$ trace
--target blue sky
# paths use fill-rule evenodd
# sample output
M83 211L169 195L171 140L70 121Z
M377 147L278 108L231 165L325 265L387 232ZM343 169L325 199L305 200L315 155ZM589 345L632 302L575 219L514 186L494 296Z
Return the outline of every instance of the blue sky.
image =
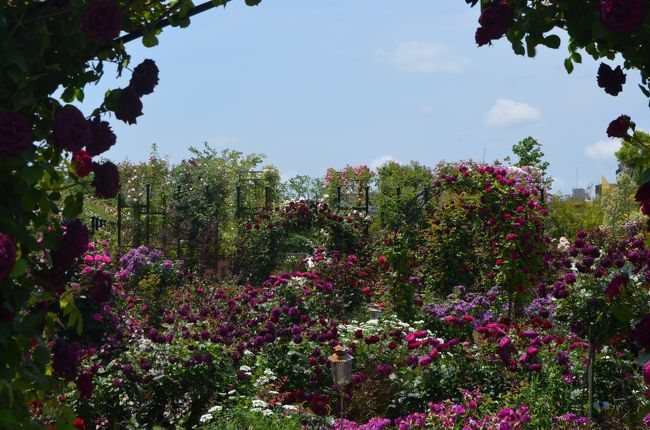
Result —
M243 0L238 0L195 17L189 29L166 28L156 48L144 48L138 40L128 45L133 67L146 58L154 59L160 68L160 83L153 94L143 97L144 115L130 127L113 118L108 118L118 137L118 144L106 154L111 160L146 160L153 142L173 163L190 156L186 148L208 142L214 147L262 153L288 177L297 173L321 177L328 167L362 164L374 165L385 159L434 165L441 160L473 159L491 161L508 155L513 144L529 135L541 141L557 190L569 193L572 187L598 183L601 175L615 181L616 162L613 153L618 142L606 138L607 123L622 113L629 114L641 129L647 129L647 100L638 89L638 71L628 72L627 83L619 97L612 97L596 86L597 63L586 58L569 76L563 68L564 45L557 51L541 48L534 59L514 55L505 38L488 47L477 48L474 37L479 11L460 0L409 1L363 0L306 1L302 0L263 1L258 7L246 7ZM87 89L82 109L87 115L100 103L107 89L127 85L130 73L117 80L109 67L99 86Z

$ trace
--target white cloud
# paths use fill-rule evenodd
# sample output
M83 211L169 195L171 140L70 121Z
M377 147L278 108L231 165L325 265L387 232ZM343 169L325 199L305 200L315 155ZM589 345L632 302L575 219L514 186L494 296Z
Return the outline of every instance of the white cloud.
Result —
M615 158L615 152L619 150L621 146L620 140L616 139L612 139L608 140L599 140L588 146L584 148L584 153L587 157L598 160L606 160Z
M487 125L495 127L506 127L534 122L541 118L541 112L536 108L525 103L507 99L498 99L494 105L490 109L485 117L485 121Z
M451 73L459 73L473 64L469 58L456 54L448 45L437 43L404 42L400 44L395 50L391 51L378 50L377 55L382 60L392 64L399 69L413 72L426 73L438 72Z
M380 167L389 162L395 162L396 160L391 156L387 155L383 155L373 160L369 163L369 166L370 170L375 171Z

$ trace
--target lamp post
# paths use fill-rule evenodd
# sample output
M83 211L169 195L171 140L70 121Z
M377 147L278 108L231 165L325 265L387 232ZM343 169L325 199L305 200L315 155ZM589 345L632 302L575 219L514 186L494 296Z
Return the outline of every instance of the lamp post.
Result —
M370 319L379 319L380 315L381 315L382 309L374 305L373 305L368 308Z
M343 388L351 382L353 358L347 351L345 347L341 345L337 345L334 349L335 353L328 358L331 364L333 379L334 383L339 386L341 397L340 424L340 428L343 429L344 401L344 392Z

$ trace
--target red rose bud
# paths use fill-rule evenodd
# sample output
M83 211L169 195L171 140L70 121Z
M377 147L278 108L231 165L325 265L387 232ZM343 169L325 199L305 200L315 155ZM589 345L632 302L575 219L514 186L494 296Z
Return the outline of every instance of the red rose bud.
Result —
M90 125L81 112L75 107L71 105L67 105L56 112L54 121L52 137L52 143L56 148L72 151L80 150L91 142L91 130Z
M613 33L624 35L632 33L642 25L645 19L647 4L647 0L601 0L601 20L604 26Z
M158 73L159 75L159 70L154 61L150 59L146 59L134 69L129 85L139 97L152 93L159 80Z
M123 21L123 16L118 4L113 0L95 0L90 3L83 12L82 19L82 27L86 34L95 42L99 44L108 44L119 35Z
M117 166L111 162L108 161L101 164L93 163L94 177L92 184L95 188L95 196L102 198L112 198L117 196L120 186L120 181L119 172Z
M623 85L626 81L626 76L619 65L614 70L608 65L601 63L598 72L597 78L598 86L604 89L606 93L616 97L623 89Z
M19 114L10 112L0 112L0 156L6 156L19 155L32 147L34 137L31 126L27 120Z
M79 177L85 177L89 175L92 171L93 167L92 157L85 150L81 149L82 150L75 151L73 154L72 162L74 170Z
M610 123L607 129L607 133L608 137L615 138L629 138L628 130L631 126L634 131L635 124L631 120L629 116L625 115L622 115L610 122Z

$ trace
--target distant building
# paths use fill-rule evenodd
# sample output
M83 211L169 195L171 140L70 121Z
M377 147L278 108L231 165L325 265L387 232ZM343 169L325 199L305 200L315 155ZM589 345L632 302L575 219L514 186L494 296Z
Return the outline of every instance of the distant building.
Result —
M613 189L616 188L616 183L609 183L605 177L601 175L601 183L596 185L595 188L595 198L597 199L601 199L603 195L609 192Z
M586 201L587 199L587 194L585 189L583 188L574 188L572 191L572 198L581 201Z

